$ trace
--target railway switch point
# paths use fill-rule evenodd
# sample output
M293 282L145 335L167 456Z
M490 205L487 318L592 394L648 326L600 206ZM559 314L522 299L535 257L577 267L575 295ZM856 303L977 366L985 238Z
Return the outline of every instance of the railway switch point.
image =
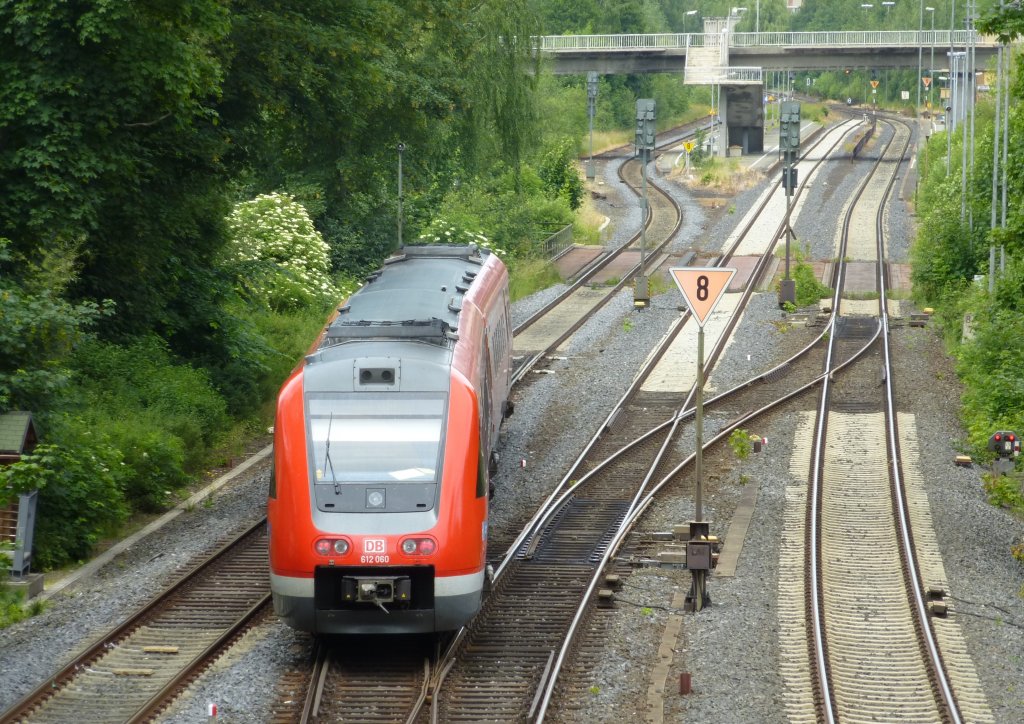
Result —
M690 569L688 554L688 549L680 545L672 545L657 553L657 559L660 565L685 565Z

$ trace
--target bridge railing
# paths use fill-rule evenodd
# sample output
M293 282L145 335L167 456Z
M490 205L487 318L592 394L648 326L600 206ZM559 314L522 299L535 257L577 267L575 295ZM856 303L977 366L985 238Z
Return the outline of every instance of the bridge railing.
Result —
M762 83L763 72L761 67L740 67L729 66L717 68L724 76L721 82L741 84L751 83L758 84Z
M971 31L925 30L920 32L912 30L892 31L832 31L733 33L730 37L730 47L786 46L809 47L892 47L947 46L962 47L970 43ZM974 33L975 41L978 45L997 45L995 38Z
M684 49L690 47L703 47L705 34L672 34L634 34L542 36L535 45L542 51L579 50L625 50L648 49ZM711 36L718 40L717 36Z
M925 30L920 32L911 30L892 31L837 31L728 33L730 47L815 47L819 48L878 47L965 47L969 42L973 31ZM659 34L585 35L543 36L535 38L535 47L542 51L551 52L604 50L608 51L653 50L669 49L674 50L718 45L724 33L667 33ZM984 36L974 32L975 44L981 47L996 47L998 42L994 36Z

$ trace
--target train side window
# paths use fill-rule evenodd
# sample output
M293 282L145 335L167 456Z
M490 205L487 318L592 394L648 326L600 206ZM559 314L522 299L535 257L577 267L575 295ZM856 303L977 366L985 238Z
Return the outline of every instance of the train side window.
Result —
M489 486L488 461L488 456L485 448L481 445L478 463L478 467L476 485L476 498L480 498L487 494Z
M487 494L489 486L488 471L488 463L490 450L491 400L491 386L492 382L491 367L491 358L488 340L485 338L483 354L484 358L482 368L486 376L483 386L479 412L479 449L476 493L476 497L480 498Z

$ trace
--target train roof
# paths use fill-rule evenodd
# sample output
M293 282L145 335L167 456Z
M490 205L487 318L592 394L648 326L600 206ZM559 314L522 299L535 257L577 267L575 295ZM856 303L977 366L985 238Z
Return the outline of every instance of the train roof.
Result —
M370 275L365 286L351 297L327 330L325 345L338 344L350 340L385 337L426 340L449 346L458 328L458 320L463 298L479 271L488 253L473 245L455 246L432 246L405 247L402 253L386 260L383 268Z

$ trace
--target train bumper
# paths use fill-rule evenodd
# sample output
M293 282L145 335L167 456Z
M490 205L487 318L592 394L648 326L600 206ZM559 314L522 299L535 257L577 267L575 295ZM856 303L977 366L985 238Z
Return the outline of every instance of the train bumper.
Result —
M325 586L311 578L289 577L271 573L271 586L275 611L284 622L293 628L318 634L354 634L423 633L458 629L472 618L480 608L484 573L433 578L433 592L431 605L418 608L404 608L385 604L381 607L373 604L347 605L332 596L325 595Z

